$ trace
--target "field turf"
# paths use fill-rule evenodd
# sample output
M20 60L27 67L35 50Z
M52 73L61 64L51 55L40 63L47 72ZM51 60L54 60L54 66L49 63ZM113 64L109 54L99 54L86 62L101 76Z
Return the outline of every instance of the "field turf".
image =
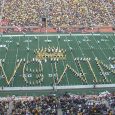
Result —
M45 34L41 35L15 35L2 35L0 38L0 86L11 86L15 87L28 86L40 86L61 85L72 85L95 84L115 84L115 38L114 34L71 34L73 35L65 34ZM65 51L65 55L66 55L65 59L52 58L46 58L42 60L37 59L36 57L38 52L42 50L43 51L48 48L50 49L54 49L60 51Z

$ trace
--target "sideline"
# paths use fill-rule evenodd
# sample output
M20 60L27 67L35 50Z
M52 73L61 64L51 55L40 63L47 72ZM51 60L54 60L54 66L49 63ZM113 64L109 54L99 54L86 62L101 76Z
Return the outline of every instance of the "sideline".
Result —
M95 84L91 85L75 85L61 86L43 86L37 87L39 86L27 87L0 87L0 91L6 92L11 91L49 91L56 90L54 91L61 90L69 90L84 89L97 89L110 88L108 89L113 88L115 88L115 84L101 84L93 85Z
M101 34L97 33L83 34L85 33L81 34L45 34L47 33L41 34L28 34L24 33L26 34L20 34L14 35L16 34L12 35L14 34L8 35L3 35L5 34L2 35L1 33L1 37L17 37L26 36L24 37L29 36L35 36L33 37L38 36L93 36L91 35L96 36L106 36L104 35L109 36L113 36L114 35L115 37L115 33L103 33L102 34L100 33Z

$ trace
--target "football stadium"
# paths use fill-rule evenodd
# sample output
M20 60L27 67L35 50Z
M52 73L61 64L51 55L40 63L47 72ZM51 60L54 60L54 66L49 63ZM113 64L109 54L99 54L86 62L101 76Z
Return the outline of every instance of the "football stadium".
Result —
M51 0L1 0L0 3L0 73L0 115L115 115L115 1L113 0Z

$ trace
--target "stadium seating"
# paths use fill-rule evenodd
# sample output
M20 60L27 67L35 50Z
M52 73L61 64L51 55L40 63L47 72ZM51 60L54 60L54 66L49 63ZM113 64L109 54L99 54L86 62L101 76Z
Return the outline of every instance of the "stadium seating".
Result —
M0 0L0 69L0 115L115 115L115 93L114 95L115 81L115 34L111 32L115 32L115 0ZM98 93L104 90L106 89L114 93L112 94L107 91L103 92L98 95ZM6 33L11 33L15 31L15 34L3 34ZM41 34L34 34L30 32L36 32ZM63 93L66 91L70 91L72 93ZM73 91L76 94L72 94ZM49 92L53 92L51 93L48 95ZM7 97L2 97L7 95ZM26 96L29 94L30 96ZM104 33L97 33L102 32ZM57 34L50 34L55 33ZM80 34L85 33L87 34Z
M45 22L48 28L49 27L55 28L60 31L65 31L69 30L74 31L77 27L79 28L90 27L110 26L114 25L115 21L115 17L114 13L115 7L114 9L114 4L113 0L94 0L89 0L83 1L85 0L57 0L50 0L46 1L42 0L18 0L20 1L12 0L8 0L3 4L4 6L1 11L2 11L2 18L8 20L8 26L15 27L19 26L18 30L22 28L19 27L28 26L33 26L42 27L44 24L45 19L47 21Z
M15 97L15 96L4 98L0 98L0 114L3 115L114 115L115 113L115 99L114 95L107 95L103 97L101 97L98 95L81 95L83 96L67 93L67 92L61 96L56 96L56 94L51 94L47 96L31 97L26 96L24 97ZM60 110L61 112L63 114L60 114Z

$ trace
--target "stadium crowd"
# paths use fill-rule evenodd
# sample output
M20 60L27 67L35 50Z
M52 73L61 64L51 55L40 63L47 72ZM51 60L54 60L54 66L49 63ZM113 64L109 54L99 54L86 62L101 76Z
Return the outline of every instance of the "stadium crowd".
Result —
M1 3L3 4L1 10L2 17L3 19L7 19L9 21L8 25L11 26L35 26L42 27L43 22L43 18L46 18L47 22L47 25L50 27L57 28L60 30L65 30L70 27L74 28L75 27L81 27L99 26L103 26L114 25L115 23L115 4L113 1L113 0L80 0L5 0L5 1Z
M62 115L110 115L115 115L115 96L113 95L107 95L103 97L101 96L102 97L95 95L81 95L83 96L72 94L66 93L62 96L56 96L56 94L51 94L47 96L31 97L14 97L16 96L4 98L0 98L0 115L61 115L59 112L61 111Z

